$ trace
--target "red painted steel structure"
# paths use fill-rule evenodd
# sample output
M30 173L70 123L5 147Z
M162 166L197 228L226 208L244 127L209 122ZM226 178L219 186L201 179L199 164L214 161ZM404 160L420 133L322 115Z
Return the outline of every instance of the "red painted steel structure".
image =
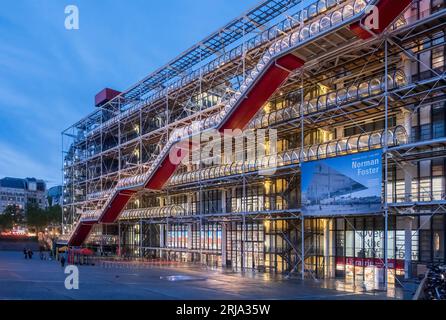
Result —
M77 247L82 245L89 235L90 234L93 227L97 222L93 221L89 222L85 222L79 223L78 224L74 233L68 244L70 246L72 246Z
M185 142L180 142L172 147L171 151L165 157L162 163L158 169L153 174L148 182L145 186L145 189L156 191L160 191L174 173L181 162L183 160L188 156L191 149L193 145L188 141L183 141Z
M303 66L305 62L292 54L288 54L278 59L271 61L269 66L264 73L260 74L252 88L245 96L242 96L232 112L222 123L218 128L221 133L226 129L243 129L258 112L263 105L288 77L291 72ZM379 20L378 28L370 30L364 25L370 15L374 14L373 10L369 13L360 21L351 25L350 28L358 37L365 40L373 36L373 34L381 34L403 11L411 2L411 0L381 0L375 5L378 10ZM69 246L80 246L88 237L95 223L114 223L118 218L130 199L138 191L132 190L124 190L115 195L97 222L80 222L69 242ZM167 154L160 165L154 172L145 186L146 189L155 190L161 190L178 167L179 163L173 163L170 161L171 157ZM184 159L189 153L184 151L184 142L181 142L172 147L170 154L176 154L176 158L180 160Z
M244 129L249 123L253 117L257 114L264 104L288 77L293 71L303 66L304 62L300 59L292 54L288 54L283 57L271 62L270 65L257 81L247 95L240 100L229 117L223 121L219 128L221 133L226 129ZM156 169L145 186L145 188L156 191L161 190L176 170L183 159L188 156L191 145L187 142L180 142L173 146L171 151L165 157L162 161L160 166ZM125 190L118 192L111 201L97 222L106 224L115 222L131 198L138 191L132 190ZM81 221L78 226L69 243L72 246L78 246L87 238L95 223L84 223ZM174 162L170 161L173 159L177 160Z
M407 7L411 4L412 0L380 0L371 11L367 13L365 17L359 21L351 25L350 29L361 39L366 40L370 38L374 35L378 35L383 33ZM378 21L373 21L373 18L378 18Z
M290 73L304 65L304 61L300 59L292 54L289 54L281 58L277 59L275 63L270 67L266 71L260 79L255 84L254 88L250 91L246 97L241 100L228 119L221 124L219 131L223 133L225 129L244 129L253 118L257 114L264 104L288 77Z
M113 199L105 210L99 220L100 223L108 224L113 223L117 220L119 216L126 206L131 198L137 191L131 190L124 190L116 194Z
M120 92L109 88L105 88L105 89L98 93L95 97L95 106L99 107L114 99L116 97L122 93Z

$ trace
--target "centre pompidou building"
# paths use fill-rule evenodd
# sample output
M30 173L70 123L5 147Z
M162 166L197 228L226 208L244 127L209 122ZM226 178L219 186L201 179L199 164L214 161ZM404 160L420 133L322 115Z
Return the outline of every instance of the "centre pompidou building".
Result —
M154 259L190 262L219 267L296 275L311 278L344 278L360 282L380 278L387 272L390 283L422 273L427 264L445 261L446 150L445 81L445 36L446 8L444 0L322 0L316 1L266 0L226 25L125 91L106 89L96 96L95 111L63 132L64 170L64 235L58 243L76 247L85 246L131 259ZM375 212L348 214L321 209L316 216L303 213L301 188L303 164L368 152L382 150L380 186L382 206ZM170 155L175 154L182 160L193 158L186 141L210 130L222 133L227 129L248 129L257 132L264 129L276 130L275 151L250 160L231 155L225 163L172 162ZM211 157L227 158L226 149ZM242 140L242 153L248 152L248 145ZM349 206L355 206L355 197L350 197Z

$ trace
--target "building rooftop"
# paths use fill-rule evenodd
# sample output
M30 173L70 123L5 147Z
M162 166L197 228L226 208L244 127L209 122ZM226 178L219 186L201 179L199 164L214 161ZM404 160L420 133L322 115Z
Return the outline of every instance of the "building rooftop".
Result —
M25 180L23 179L7 177L0 179L0 187L8 188L21 189L25 189L26 187Z
M58 196L62 195L62 186L57 186L53 187L49 189L48 190L48 196L54 197L58 197Z
M43 191L43 193L46 189L46 185L44 181L43 180L39 180L35 178L24 178L26 179L18 178L6 177L2 179L0 179L0 187L7 188L20 189L25 190L29 189L29 184L31 183L35 183L38 191Z

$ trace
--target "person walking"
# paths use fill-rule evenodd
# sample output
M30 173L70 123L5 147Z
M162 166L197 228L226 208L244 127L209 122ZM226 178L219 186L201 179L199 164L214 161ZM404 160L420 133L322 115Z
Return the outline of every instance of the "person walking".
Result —
M25 259L28 259L28 251L25 247L23 250L23 251Z
M31 261L33 254L33 252L30 248L28 251L28 257Z
M61 256L61 259L60 260L62 268L66 267L65 266L66 261L65 254L64 252Z

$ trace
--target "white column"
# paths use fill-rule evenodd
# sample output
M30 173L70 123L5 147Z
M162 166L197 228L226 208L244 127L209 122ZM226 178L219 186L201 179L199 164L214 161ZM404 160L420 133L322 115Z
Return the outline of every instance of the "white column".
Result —
M192 238L192 224L189 224L188 226L188 230L187 247L188 250L192 250L193 249ZM192 252L188 252L187 257L188 261L191 262L192 262Z
M238 206L238 200L240 199L236 199L236 189L234 186L231 190L231 200L232 198L231 212L235 212L240 208L236 207ZM235 198L235 203L234 201Z
M227 228L227 224L228 223L224 222L222 224L222 237L221 242L222 240L221 246L222 262L222 266L224 269L227 265L227 239L226 234Z
M404 54L403 53L401 58L402 60L402 67L408 81L410 84L412 81L412 60L406 55Z
M334 255L335 251L335 234L332 230L334 225L334 219L327 219L324 229L324 248L325 270L325 274L326 278L335 278L335 265L331 260Z
M328 278L330 277L330 221L331 220L327 219L324 222L324 253L325 277Z
M344 127L342 126L340 127L338 127L334 130L336 130L336 135L337 139L339 139L343 137L344 137Z
M405 270L405 279L409 279L411 274L412 254L412 226L413 218L411 217L405 217L404 225L405 227L405 262L404 266Z
M160 227L160 248L165 248L165 225L161 224Z
M221 191L222 193L222 205L221 203L222 207L222 213L227 213L226 200L226 193L227 193L225 189Z
M401 108L401 115L400 113L401 124L405 129L408 136L409 140L410 141L412 130L412 123L411 112L408 110L404 108Z
M412 196L412 182L416 174L416 168L414 165L410 164L405 164L403 167L404 172L405 188L405 202L409 202L413 201Z

